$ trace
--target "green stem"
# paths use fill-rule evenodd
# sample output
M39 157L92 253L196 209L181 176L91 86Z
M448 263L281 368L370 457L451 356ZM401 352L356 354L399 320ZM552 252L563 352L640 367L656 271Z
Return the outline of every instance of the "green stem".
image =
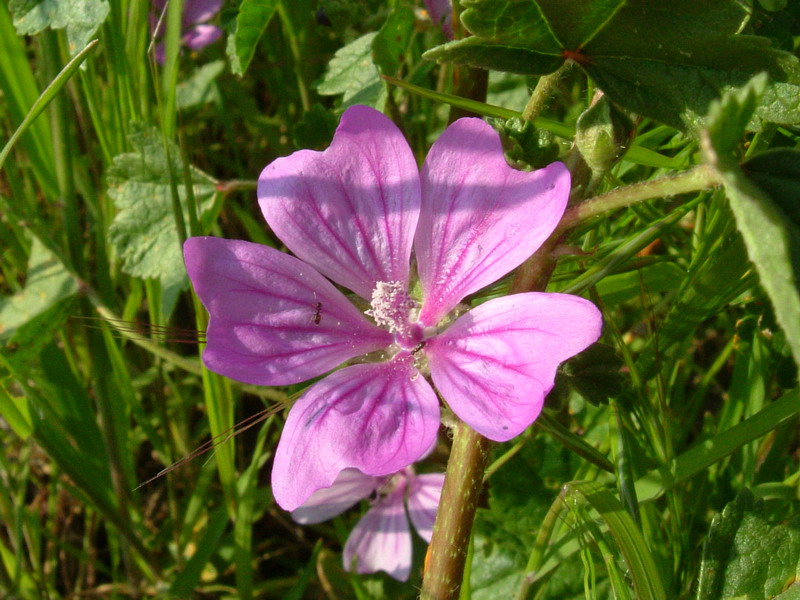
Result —
M421 595L421 600L451 600L458 598L463 576L465 562L469 546L473 521L483 483L483 475L489 457L490 441L460 421L453 429L453 443L449 460L438 513L428 553Z
M534 90L527 104L522 113L523 120L531 121L535 120L546 106L558 81L571 64L568 60L553 73L546 75L540 77Z
M276 8L285 33L293 60L293 68L296 78L302 107L304 112L310 111L311 103L307 86L305 82L302 65L306 63L299 46L295 28L290 16L282 2L278 2Z
M705 164L676 175L668 176L619 188L588 200L568 210L565 214L553 235L557 236L585 221L601 214L645 200L654 198L671 196L710 188L722 185L717 171L711 166Z

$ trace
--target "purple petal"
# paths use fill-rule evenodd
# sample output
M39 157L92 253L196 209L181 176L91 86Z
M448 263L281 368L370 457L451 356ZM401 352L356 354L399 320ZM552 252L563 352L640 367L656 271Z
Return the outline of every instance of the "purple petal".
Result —
M223 0L187 0L184 4L182 19L184 24L189 25L202 23L209 20L215 16L222 8Z
M498 134L489 125L478 119L459 119L447 129L431 148L422 170L422 209L415 242L415 247L424 300L419 320L426 325L435 325L463 298L502 277L534 253L553 231L566 207L570 184L569 171L559 162L534 172L515 171L506 163Z
M344 469L339 474L331 487L317 490L304 504L291 513L293 520L304 525L322 522L341 514L361 500L370 496L380 482L380 478L365 475L356 469Z
M409 516L415 528L419 534L426 542L430 542L444 482L444 474L438 473L417 475L411 483L408 495L408 510Z
M425 0L425 4L432 21L441 27L447 38L452 39L453 35L452 22L453 11L450 0Z
M273 494L278 504L290 512L304 503L316 490L331 486L342 469L355 468L368 475L381 476L392 474L419 459L431 446L439 425L439 409L437 397L425 379L419 375L410 356L406 355L388 362L354 365L333 373L309 389L290 410L275 456L272 477Z
M492 440L505 441L519 434L535 420L541 410L545 396L553 386L558 364L581 351L599 338L602 326L601 314L592 303L576 296L545 293L526 293L490 300L459 318L442 334L428 341L425 347L434 384L456 415L478 432Z
M183 36L182 41L184 45L193 50L198 50L218 40L222 34L222 30L218 27L211 25L196 25Z
M392 340L391 335L368 321L335 287L312 268L293 257L268 247L248 242L208 237L195 237L185 241L184 252L187 271L197 293L210 315L207 335L208 343L202 358L209 369L233 379L259 385L284 385L299 382L320 375L349 359L388 346Z
M412 554L412 541L403 503L403 489L401 488L379 500L361 519L349 536L344 549L343 557L345 570L350 570L355 561L355 568L358 573L371 573L383 570L397 580L406 581L410 573Z
M383 114L364 106L353 106L344 113L330 147L323 152L301 151L275 161L262 170L258 185L259 202L268 224L293 253L333 280L369 300L377 281L407 283L410 253L420 205L419 174L412 152L398 128Z

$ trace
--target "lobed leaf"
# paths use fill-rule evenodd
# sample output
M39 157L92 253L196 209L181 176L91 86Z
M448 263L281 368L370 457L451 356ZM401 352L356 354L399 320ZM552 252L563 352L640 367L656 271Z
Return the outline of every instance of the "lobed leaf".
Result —
M579 1L566 4L555 0L468 0L461 20L474 36L437 47L425 53L426 58L527 75L543 75L553 72L568 59L574 60L612 101L632 111L683 130L696 131L702 127L712 101L727 91L743 85L754 75L763 71L769 73L772 82L762 97L749 128L760 131L764 121L785 124L800 123L800 105L795 101L800 93L800 61L792 54L771 48L766 38L738 34L749 15L736 0L678 0L668 3L657 3L650 0L604 0L600 2Z
M110 11L110 6L107 0L10 0L8 7L13 16L14 24L19 35L34 35L47 28L56 29L66 29L70 53L73 55L85 47L106 19Z
M109 228L108 239L120 255L124 272L137 277L160 279L165 289L185 285L186 277L180 243L173 216L170 186L170 169L161 139L155 130L138 127L130 136L130 142L135 151L116 155L108 172L108 192L119 211ZM196 171L192 173L194 185L194 195L202 213L210 208L215 192L215 182L207 176ZM178 151L174 147L170 153L175 163L173 172L181 172L183 168L177 162ZM180 199L185 199L185 189L179 186Z

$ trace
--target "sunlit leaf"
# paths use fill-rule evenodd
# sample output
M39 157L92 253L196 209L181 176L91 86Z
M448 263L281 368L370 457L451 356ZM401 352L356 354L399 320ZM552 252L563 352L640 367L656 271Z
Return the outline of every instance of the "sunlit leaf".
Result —
M228 39L227 50L233 73L241 76L246 72L253 58L256 47L278 6L278 0L242 0L235 21L235 27Z
M14 24L19 35L34 35L47 28L56 29L66 29L70 52L74 54L83 49L105 20L109 13L110 6L107 0L10 0L8 6L13 16Z
M372 43L378 33L368 33L338 50L329 64L326 72L317 89L321 95L343 95L342 102L342 108L356 104L364 104L380 109L385 101L386 96L384 86L372 58Z
M722 512L714 517L703 550L697 600L719 600L736 597L751 600L789 600L796 597L800 590L798 579L800 572L800 530L797 523L769 523L765 513L763 503L756 500L748 490L743 490Z
M116 156L108 174L108 192L118 210L108 234L109 240L118 251L125 272L136 277L160 279L165 288L183 284L186 280L185 269L172 209L169 166L160 137L154 129L139 128L131 134L130 141L134 151ZM193 172L194 195L201 210L209 208L215 193L214 180L200 173ZM177 148L172 148L171 155L176 173L181 173ZM178 188L183 202L186 196L183 186L179 184Z

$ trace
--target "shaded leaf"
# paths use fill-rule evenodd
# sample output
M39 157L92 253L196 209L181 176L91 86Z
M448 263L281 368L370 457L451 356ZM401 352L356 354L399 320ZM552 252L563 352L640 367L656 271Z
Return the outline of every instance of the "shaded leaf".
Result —
M537 0L540 9L546 18L556 37L560 40L562 47L571 50L576 50L587 45L606 25L625 4L627 0L573 0L567 4L560 0Z
M562 483L571 479L581 459L545 436L539 436L528 443L489 479L488 508L480 508L477 514L471 575L472 598L476 600L488 600L496 598L514 598L522 578L534 538ZM510 443L496 446L494 451L496 458L509 449Z
M800 575L800 525L796 522L773 524L767 521L762 501L757 501L746 488L713 519L703 551L697 596L697 600L721 600L725 598L740 597L750 600L760 600L797 598L800 590L797 580Z
M216 78L223 72L225 64L223 60L218 60L200 66L188 79L179 83L176 89L176 106L180 109L186 109L210 103L219 103L220 99L219 89L216 84Z
M607 404L609 398L618 396L622 390L625 379L620 372L623 366L623 361L617 355L613 347L600 343L596 343L563 364L559 370L556 386L572 386L588 401L594 405Z
M537 51L522 47L503 45L485 41L479 37L469 37L465 39L451 42L426 51L424 55L426 59L452 63L524 75L545 75L557 70L564 60L560 52L551 54Z
M746 176L768 194L790 219L794 224L800 226L800 154L797 150L780 148L767 151L753 157L741 165Z
M800 105L795 101L800 91L800 62L790 54L771 49L764 38L748 36L736 36L726 39L717 39L683 44L680 57L669 53L651 52L649 56L600 56L588 59L582 66L611 100L639 114L650 117L680 129L697 130L703 126L712 102L725 93L745 85L753 75L763 71L769 73L772 83L765 91L748 125L750 130L761 130L764 121L787 124L800 121Z
M633 271L616 274L606 277L597 283L596 287L604 302L608 306L615 306L623 302L649 294L653 294L662 292L677 291L686 275L685 270L674 263L660 261Z
M766 121L782 124L800 123L800 61L792 54L771 48L766 38L738 34L749 16L742 3L732 0L677 0L667 3L639 0L565 3L554 0L469 0L461 21L475 36L437 47L425 53L426 58L528 75L544 75L554 71L567 59L573 60L590 75L610 100L632 111L684 130L696 131L702 127L711 103L725 92L742 86L755 74L764 71L770 75L771 83L762 97L749 127L758 131Z
M244 75L252 60L258 43L275 12L278 4L278 0L242 0L235 21L235 26L229 36L226 50L231 63L231 71L237 75Z
M59 259L50 252L38 239L34 239L29 258L26 284L22 291L12 296L0 298L0 341L12 339L16 332L26 324L55 306L60 301L78 292L78 284Z
M461 16L462 24L474 35L487 41L502 45L526 47L543 53L560 54L563 46L552 30L538 3L531 0L464 0L461 4L465 10Z
M384 75L398 76L408 44L414 29L415 17L413 10L409 6L399 3L390 13L386 21L372 41L372 48L375 64Z
M759 94L764 88L764 77L759 77L737 93L730 93L712 107L709 126L704 136L703 151L705 160L716 169L721 177L738 228L742 235L750 259L755 266L763 286L773 304L776 320L783 330L796 362L800 365L800 291L798 273L800 266L800 228L785 217L784 213L768 195L747 178L731 154L737 140L742 136L745 124L758 101Z
M324 150L330 143L338 123L336 116L319 103L315 103L309 111L304 112L300 119L296 121L292 127L292 133L295 145L299 149L309 149Z
M83 49L105 20L109 13L110 7L107 0L10 0L8 7L13 16L14 25L20 35L35 35L46 28L57 29L66 29L70 53L74 54Z
M526 170L542 168L557 160L560 149L551 132L538 128L530 121L516 117L503 121L498 120L494 125L500 133L506 158L511 163L519 170Z

